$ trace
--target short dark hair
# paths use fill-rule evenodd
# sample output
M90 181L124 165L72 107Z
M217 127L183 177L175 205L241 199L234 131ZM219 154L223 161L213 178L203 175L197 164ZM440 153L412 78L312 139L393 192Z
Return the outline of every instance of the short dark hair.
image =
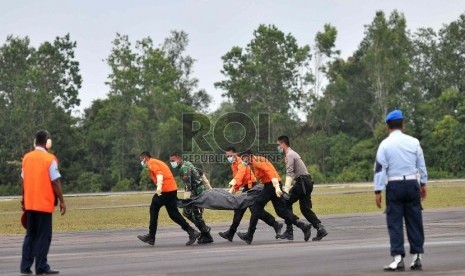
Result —
M36 136L35 141L37 145L45 145L50 137L50 135L48 131L46 130L39 130L36 134Z
M151 158L152 157L150 153L147 151L145 151L141 153L140 156L141 157L146 157Z
M402 129L403 125L403 119L398 119L396 120L391 120L387 122L387 124L390 130L391 129Z
M284 143L285 145L289 147L290 145L289 137L284 135L280 136L279 136L277 140L280 142Z
M182 157L182 155L178 152L174 152L169 156L172 157L173 156L178 157Z
M237 152L235 147L231 146L228 146L226 149L226 151L230 151L234 153L236 153Z
M247 155L252 155L253 154L251 149L248 149L246 150L241 153L240 152L240 156Z

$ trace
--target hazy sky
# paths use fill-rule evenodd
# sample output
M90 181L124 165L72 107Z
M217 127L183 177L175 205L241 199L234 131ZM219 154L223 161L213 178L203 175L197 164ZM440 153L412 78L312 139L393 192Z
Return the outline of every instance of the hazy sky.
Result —
M56 37L70 33L71 39L77 41L76 57L80 64L83 83L80 93L81 109L88 107L94 99L105 97L109 89L104 83L109 72L109 68L104 60L110 53L111 43L117 32L129 35L131 42L149 36L159 45L171 30L183 30L189 34L190 42L187 53L197 60L194 66L194 74L199 80L200 87L206 89L214 101L210 109L217 107L222 100L221 92L214 88L213 83L222 79L220 71L222 67L221 57L234 46L244 46L252 39L252 33L261 23L273 24L286 33L291 32L297 39L299 44L313 44L315 33L322 30L324 23L330 23L338 29L336 47L342 51L342 56L347 57L355 51L364 34L364 26L372 21L377 10L382 10L389 14L394 8L405 14L409 30L415 30L420 27L431 27L437 30L445 24L458 19L459 15L465 11L465 0L383 0L322 0L318 1L302 0L297 1L235 0L226 1L214 0L168 0L164 1L156 0L124 1L54 0L0 0L0 37L2 45L8 35L29 36L34 47L45 41L51 41Z

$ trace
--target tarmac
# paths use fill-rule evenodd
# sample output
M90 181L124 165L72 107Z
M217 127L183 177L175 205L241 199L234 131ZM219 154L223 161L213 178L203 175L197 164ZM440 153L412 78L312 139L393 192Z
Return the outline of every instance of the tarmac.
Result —
M216 232L227 230L228 224L212 224L212 234L215 240L214 244L185 246L187 234L178 227L159 228L155 246L150 246L139 241L136 236L146 233L147 229L54 233L48 260L53 269L60 270L60 275L130 275L134 276L153 275L333 275L465 275L465 208L424 210L424 220L426 241L423 259L423 271L383 272L382 267L391 262L385 216L381 211L377 213L324 216L320 218L330 234L319 242L304 242L302 232L298 229L294 229L294 241L275 240L273 229L260 222L252 244L248 246L236 236L233 242L225 241ZM1 236L0 241L0 275L20 275L19 268L23 236ZM249 221L242 221L240 230L246 230ZM412 257L406 256L406 265L409 266ZM408 241L405 242L406 252L409 252ZM313 230L312 237L317 233Z

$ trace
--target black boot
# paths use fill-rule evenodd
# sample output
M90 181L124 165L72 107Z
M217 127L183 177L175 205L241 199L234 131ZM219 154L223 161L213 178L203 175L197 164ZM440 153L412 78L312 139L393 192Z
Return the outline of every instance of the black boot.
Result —
M313 238L312 241L320 241L324 237L328 235L328 232L327 232L322 224L318 224L316 228L317 229L317 233L316 237Z
M306 242L310 239L311 233L311 228L312 228L311 224L307 224L298 220L296 224L296 226L302 230L304 234L304 239Z
M276 236L275 234L275 238L277 239L280 238L282 229L283 227L283 223L282 223L275 221L272 227L274 228Z
M234 237L235 231L233 231L230 229L224 232L220 232L218 233L220 237L221 237L231 242L232 242Z
M251 234L248 232L244 233L238 232L237 234L239 238L248 244L251 244L253 239L253 234Z
M147 243L150 245L154 245L155 241L155 236L153 235L148 234L144 235L139 235L137 236L142 242Z
M200 237L201 233L193 229L192 229L188 231L189 236L189 240L186 243L187 246L191 245Z
M204 244L213 243L214 241L210 233L210 231L206 232L202 232L200 236L197 241L198 244Z
M280 235L280 239L294 240L292 239L294 239L293 234L293 227L290 223L290 225L287 225L286 230L283 234Z

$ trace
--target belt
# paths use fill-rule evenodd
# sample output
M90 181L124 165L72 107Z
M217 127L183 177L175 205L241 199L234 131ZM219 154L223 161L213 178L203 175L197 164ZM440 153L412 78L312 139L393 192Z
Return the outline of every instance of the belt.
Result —
M297 181L297 179L301 179L310 177L310 175L306 174L308 175L301 175L295 178Z
M415 174L413 175L398 176L394 176L388 177L388 181L395 181L412 180L417 180L417 175Z

